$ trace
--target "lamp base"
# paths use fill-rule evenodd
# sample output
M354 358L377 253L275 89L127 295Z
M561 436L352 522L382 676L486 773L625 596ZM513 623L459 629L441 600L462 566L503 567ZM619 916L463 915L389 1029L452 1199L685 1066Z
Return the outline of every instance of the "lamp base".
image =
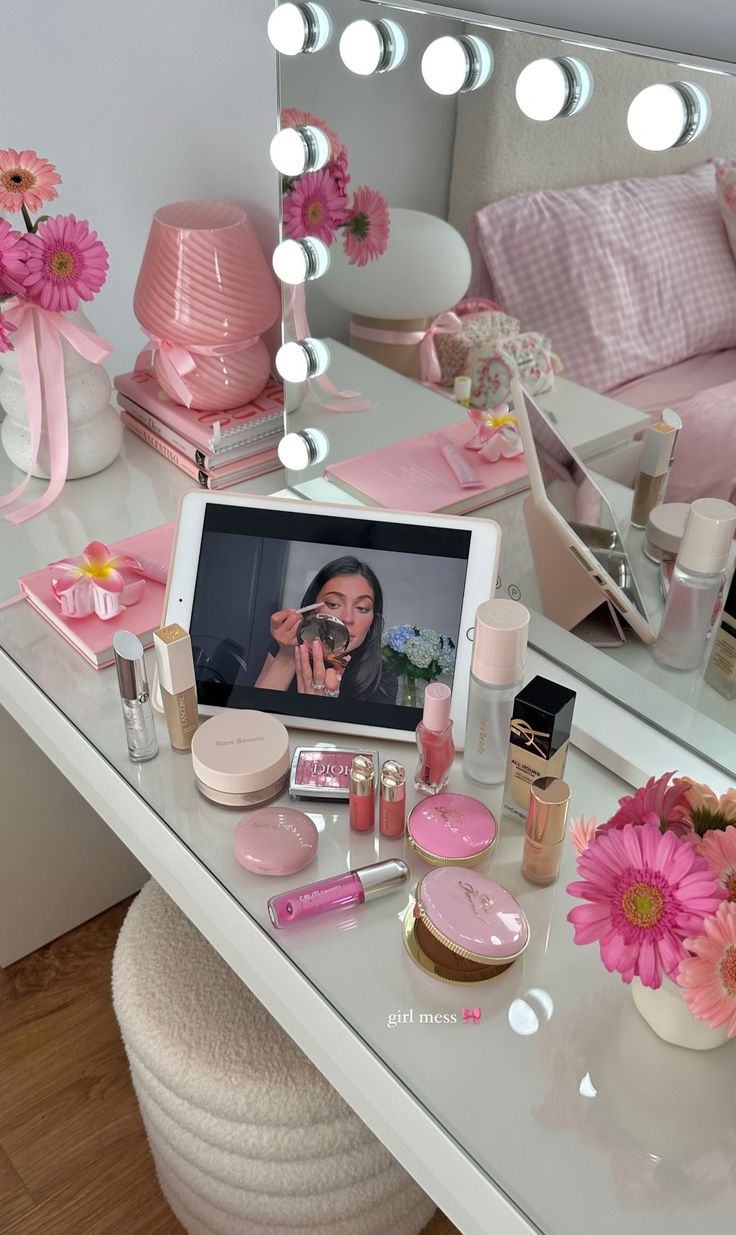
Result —
M395 343L364 338L355 332L353 327L399 335L406 333L426 332L433 319L431 316L402 320L380 319L357 315L353 315L351 322L351 333L350 344L353 349L383 365L403 375L421 381L420 343Z

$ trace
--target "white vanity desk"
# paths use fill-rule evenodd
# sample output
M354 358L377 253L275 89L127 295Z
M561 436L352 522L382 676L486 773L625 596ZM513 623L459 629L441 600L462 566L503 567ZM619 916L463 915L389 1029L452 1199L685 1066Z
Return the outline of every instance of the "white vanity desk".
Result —
M92 670L22 602L0 610L0 701L193 921L362 1117L465 1235L619 1235L624 1223L630 1235L690 1235L693 1224L728 1231L736 1205L732 1097L733 1045L701 1055L665 1045L640 1021L625 987L604 971L594 948L574 948L565 887L575 868L568 845L560 882L545 890L525 883L520 874L521 831L508 823L487 870L519 897L531 921L532 941L523 958L493 982L465 988L431 981L413 967L402 947L400 921L409 890L296 930L272 931L265 912L266 898L295 880L262 880L237 866L231 839L239 813L215 807L196 794L188 756L172 753L159 717L160 756L142 767L128 762L113 672ZM80 550L91 537L113 540L171 518L187 479L128 434L124 457L99 477L69 484L52 509L22 529L0 524L0 600L12 596L18 574ZM578 691L576 741L608 762L609 769L574 747L567 762L575 812L607 817L631 777L678 766L722 789L726 782L703 763L574 680ZM349 835L346 808L314 803L313 817L322 831L317 861L295 881L305 882L387 855L403 854L404 842ZM533 652L527 670L573 681ZM413 747L378 743L382 758L394 754L413 764ZM456 1013L455 1024L419 1024L421 1014ZM463 1006L482 1008L479 1025L463 1023ZM412 1012L414 1021L388 1028L388 1014ZM474 792L456 765L450 787ZM278 475L261 480L260 492L280 487ZM500 789L478 794L497 809ZM0 465L0 484L9 488L10 468ZM428 868L412 859L416 877Z

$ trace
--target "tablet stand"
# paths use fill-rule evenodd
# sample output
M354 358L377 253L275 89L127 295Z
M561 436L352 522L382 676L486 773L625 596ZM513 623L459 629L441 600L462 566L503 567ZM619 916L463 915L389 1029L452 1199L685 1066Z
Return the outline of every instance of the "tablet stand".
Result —
M529 539L545 616L595 646L606 647L619 646L625 642L625 636L618 613L610 600L605 598L603 589L594 582L582 558L578 560L572 551L565 546L536 508L533 497L530 493L523 504Z

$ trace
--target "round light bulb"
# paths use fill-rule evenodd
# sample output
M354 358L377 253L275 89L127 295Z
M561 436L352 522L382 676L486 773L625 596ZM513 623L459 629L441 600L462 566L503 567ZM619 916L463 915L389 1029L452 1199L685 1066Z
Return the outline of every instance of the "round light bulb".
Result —
M592 78L587 66L580 61L568 57L558 58L542 58L529 63L519 75L516 85L516 100L521 111L531 119L542 122L574 114L585 106L592 94Z
M330 353L325 343L321 339L307 338L302 340L289 342L281 346L276 353L275 366L280 376L286 381L298 383L320 375L327 369L330 361Z
M287 239L279 244L273 253L272 265L277 278L283 283L295 286L322 276L329 267L330 258L329 249L320 239L308 237L297 240Z
M268 19L267 28L268 38L272 45L280 54L290 56L318 51L328 43L331 33L331 22L328 14L319 4L310 3L284 3L275 8Z
M315 428L309 428L301 432L292 432L284 435L278 445L278 456L281 463L287 470L296 471L302 471L312 465L322 462L329 456L329 440L323 431Z
M271 143L270 152L271 162L283 176L296 177L306 172L318 170L328 162L330 150L329 140L321 130L313 126L287 127L276 134Z
M422 58L421 69L426 85L436 93L447 96L480 88L488 81L493 70L494 61L491 49L483 40L471 35L461 36L444 36L433 41L426 49Z
M685 144L701 134L709 121L710 109L708 97L702 89L689 83L660 83L647 87L637 94L628 109L627 124L631 137L642 148L653 151L661 151Z
M355 74L365 76L389 71L399 66L405 58L408 44L405 32L397 23L386 19L375 21L360 19L348 25L340 38L339 49L341 58L346 67Z

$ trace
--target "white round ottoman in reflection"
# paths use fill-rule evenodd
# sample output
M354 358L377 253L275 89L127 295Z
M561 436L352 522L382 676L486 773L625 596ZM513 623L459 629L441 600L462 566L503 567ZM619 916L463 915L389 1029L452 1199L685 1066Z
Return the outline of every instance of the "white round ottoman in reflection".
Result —
M148 882L130 908L116 946L113 967L113 999L143 1119L162 1188L181 1225L192 1235L417 1235L434 1214L435 1205L385 1149L211 946L154 881Z

